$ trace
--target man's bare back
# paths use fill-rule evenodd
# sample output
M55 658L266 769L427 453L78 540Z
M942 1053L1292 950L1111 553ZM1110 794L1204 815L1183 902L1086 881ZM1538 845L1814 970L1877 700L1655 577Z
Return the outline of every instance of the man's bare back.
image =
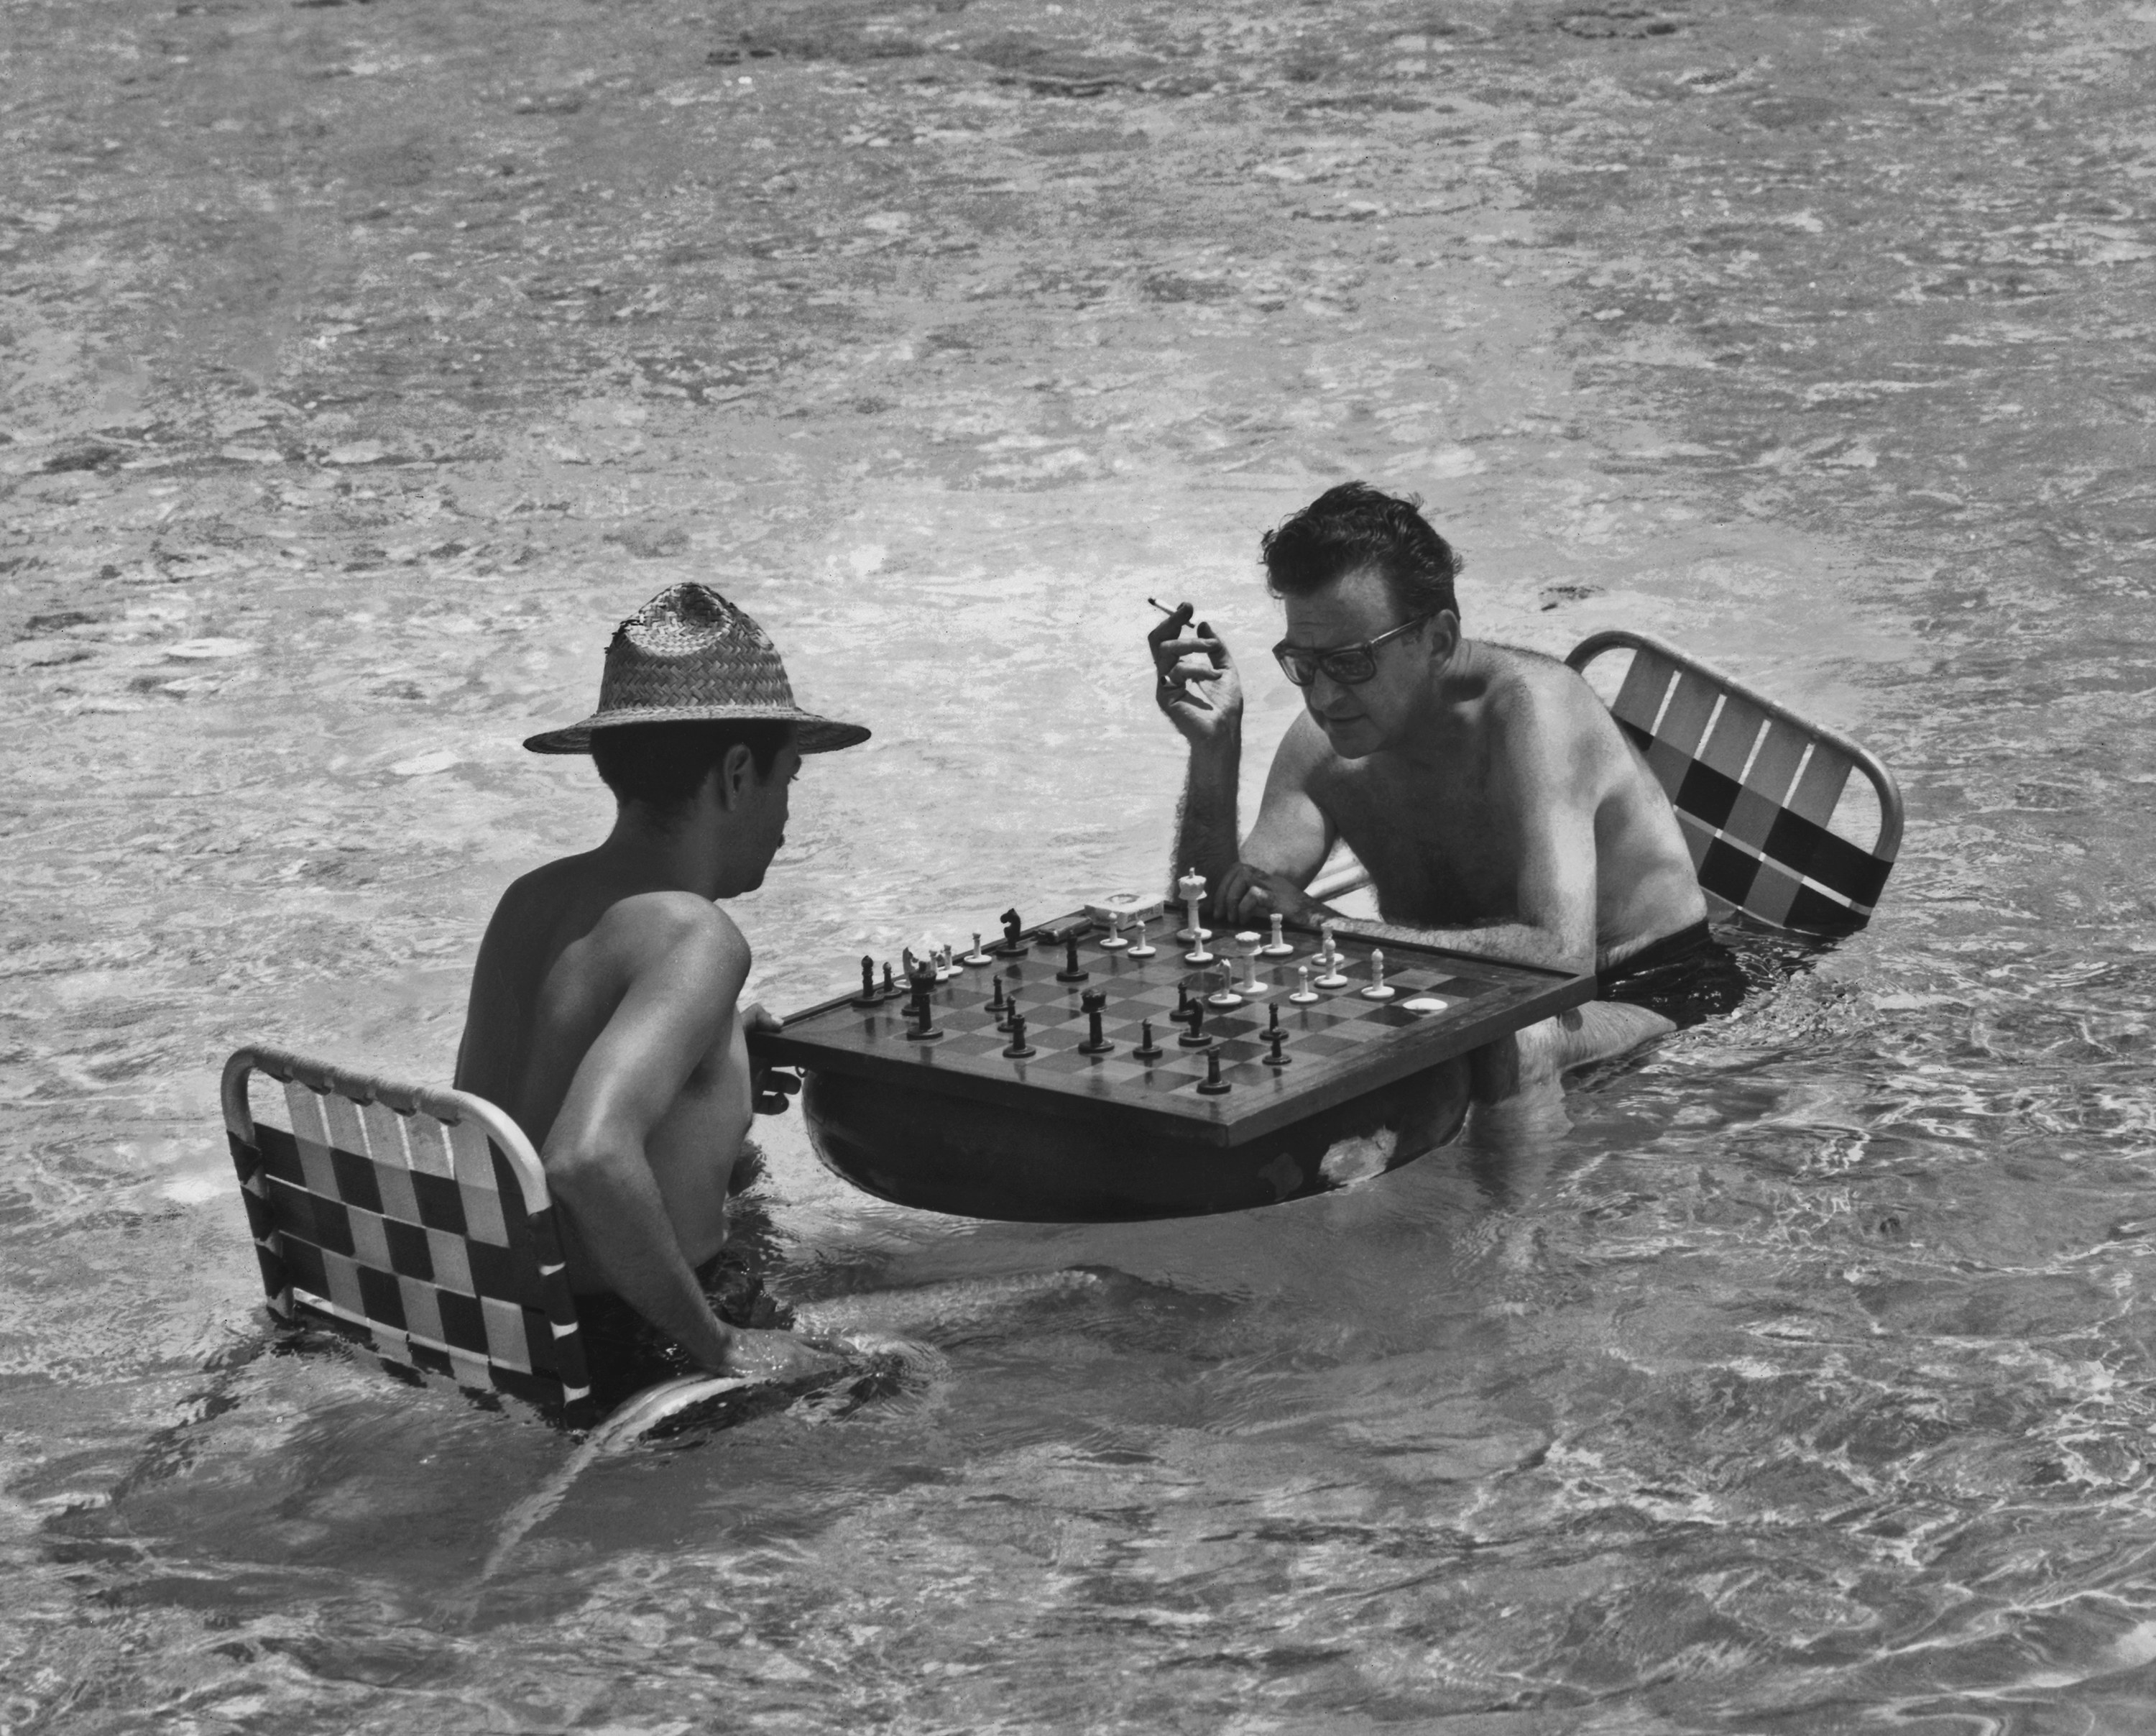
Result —
M712 1034L672 1101L643 1137L644 1152L682 1258L694 1268L715 1255L726 1239L725 1205L737 1160L752 1117L752 1081L737 999L750 951L731 919L711 903L680 891L644 890L613 881L595 855L551 864L516 882L504 896L481 944L457 1083L503 1107L539 1146L546 1143L583 1062L628 1006L630 1016L614 1040L634 1045L654 1020L629 1004L634 992L654 1011L677 994L696 1040ZM612 1289L570 1223L567 1251L573 1287L583 1293ZM654 983L654 973L679 978L675 995Z
M685 583L663 593L621 625L608 649L599 711L583 722L530 739L534 752L591 754L618 803L613 829L595 850L545 865L510 886L489 923L475 969L456 1083L503 1107L534 1142L562 1217L572 1287L583 1294L613 1293L706 1369L766 1376L819 1372L829 1360L788 1333L750 1331L720 1319L696 1272L725 1243L728 1196L757 1094L745 1034L764 1014L738 1004L752 960L747 940L716 901L756 889L783 840L790 787L806 753L865 740L868 732L796 708L776 650L752 621L707 587Z

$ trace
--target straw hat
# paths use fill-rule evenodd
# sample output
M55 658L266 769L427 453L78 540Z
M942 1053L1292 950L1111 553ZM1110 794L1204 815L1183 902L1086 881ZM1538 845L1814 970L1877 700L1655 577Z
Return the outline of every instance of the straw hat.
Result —
M546 754L588 753L595 729L628 725L680 722L784 722L796 726L795 746L803 754L843 749L869 739L870 732L863 726L828 720L798 707L778 650L757 624L716 591L701 583L685 583L665 590L620 624L606 652L598 710L577 724L533 736L523 742L528 750Z

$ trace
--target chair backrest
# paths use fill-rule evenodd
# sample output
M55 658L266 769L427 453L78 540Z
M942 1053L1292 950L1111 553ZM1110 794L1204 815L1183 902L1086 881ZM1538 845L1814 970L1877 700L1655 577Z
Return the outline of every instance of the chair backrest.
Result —
M1675 807L1701 884L1718 915L1732 909L1777 927L1809 933L1846 933L1867 923L1897 853L1904 811L1897 783L1886 767L1856 742L1804 719L1693 656L1647 634L1612 629L1589 635L1565 660L1583 674L1596 658L1622 649L1632 655L1609 710L1622 731L1638 747ZM1867 845L1854 840L1838 819L1853 770L1863 773L1877 799L1876 835Z
M404 1086L263 1046L240 1049L225 1064L222 1097L228 1131L271 1310L286 1323L304 1313L342 1331L397 1371L445 1377L470 1389L504 1392L588 1419L591 1398L583 1339L543 1171L530 1143L506 1113L471 1093ZM290 1128L256 1122L248 1086L257 1072L282 1083Z

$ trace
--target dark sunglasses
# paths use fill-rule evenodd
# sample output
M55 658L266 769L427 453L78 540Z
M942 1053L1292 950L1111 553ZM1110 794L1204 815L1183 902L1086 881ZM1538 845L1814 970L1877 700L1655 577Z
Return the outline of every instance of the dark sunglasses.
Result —
M1273 654L1289 681L1300 687L1307 687L1321 670L1338 685L1353 686L1367 682L1376 674L1375 650L1379 646L1434 618L1435 611L1402 624L1371 639L1357 644L1318 650L1302 650L1282 642L1273 647Z

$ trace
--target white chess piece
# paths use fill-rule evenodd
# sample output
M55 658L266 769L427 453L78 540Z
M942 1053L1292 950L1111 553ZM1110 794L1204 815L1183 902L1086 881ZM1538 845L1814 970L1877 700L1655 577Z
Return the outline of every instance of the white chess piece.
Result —
M1177 932L1177 938L1192 942L1194 947L1202 951L1204 941L1211 937L1211 932L1204 928L1199 923L1199 908L1205 893L1206 886L1204 876L1193 871L1180 876L1176 883L1177 896L1185 906L1188 919L1188 926Z
M1236 935L1238 944L1244 949L1245 966L1245 980L1236 987L1239 993L1247 998L1260 997L1270 992L1272 985L1261 979L1258 974L1258 960L1264 950L1262 937L1256 932L1245 931Z
M1150 942L1147 936L1147 918L1140 917L1137 923L1137 940L1128 948L1128 956L1133 958L1145 958L1155 956L1157 950Z
M976 967L988 965L993 961L982 950L980 932L973 932L972 950L958 961L964 965Z
M1384 956L1382 950L1373 948L1369 958L1371 984L1360 991L1363 997L1376 1000L1390 999L1397 991L1384 982Z
M1205 890L1205 881L1202 876L1192 872L1181 876L1177 882L1177 890L1185 905L1188 918L1188 927L1178 933L1178 937L1192 942L1192 949L1184 954L1185 962L1194 964L1212 963L1215 956L1205 949L1204 942L1212 933L1199 924L1199 910Z
M1295 948L1286 938L1284 932L1285 917L1276 911L1270 917L1270 937L1262 948L1265 956L1278 958L1291 955Z
M1327 923L1322 929L1323 949L1312 962L1323 967L1322 973L1315 979L1315 986L1322 989L1336 989L1347 986L1348 980L1342 968L1347 959L1337 946L1332 925Z
M1298 1004L1307 1004L1317 1002L1322 998L1312 989L1312 971L1308 963L1297 966L1299 981L1297 989L1288 996L1289 1001Z
M1223 961L1220 968L1221 981L1219 986L1204 998L1208 1005L1220 1009L1231 1008L1243 1004L1244 997L1237 992L1233 979L1232 966Z
M1127 948L1130 943L1122 937L1122 919L1121 911L1111 911L1108 918L1109 933L1100 941L1099 944L1104 950L1120 951Z

